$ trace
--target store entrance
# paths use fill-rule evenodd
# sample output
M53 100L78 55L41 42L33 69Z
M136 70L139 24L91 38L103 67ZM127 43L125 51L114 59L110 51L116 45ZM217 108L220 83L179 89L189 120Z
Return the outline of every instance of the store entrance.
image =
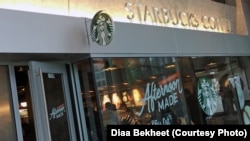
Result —
M60 63L58 62L40 62L30 61L29 64L30 73L29 73L31 88L34 111L35 119L36 117L37 135L38 140L55 141L59 140L62 141L75 141L76 139L74 124L73 119L73 114L71 105L71 100L68 80L66 66L65 62Z
M59 140L62 141L75 141L76 139L75 130L73 122L73 116L70 97L70 93L67 74L66 67L65 63L59 63L37 62L31 61L28 65L22 66L14 66L15 75L16 81L16 86L18 95L19 111L21 120L23 137L23 141L34 141L38 140L55 141Z

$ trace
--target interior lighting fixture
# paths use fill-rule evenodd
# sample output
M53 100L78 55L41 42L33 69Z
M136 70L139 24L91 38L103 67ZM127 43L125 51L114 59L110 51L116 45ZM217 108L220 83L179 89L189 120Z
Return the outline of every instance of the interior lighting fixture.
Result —
M115 104L117 109L119 108L122 102L120 98L117 93L113 93L112 96L112 103Z
M20 105L21 107L26 108L27 106L27 102L21 102Z
M169 65L168 64L165 68L171 69L169 68L174 68L176 66L173 64Z

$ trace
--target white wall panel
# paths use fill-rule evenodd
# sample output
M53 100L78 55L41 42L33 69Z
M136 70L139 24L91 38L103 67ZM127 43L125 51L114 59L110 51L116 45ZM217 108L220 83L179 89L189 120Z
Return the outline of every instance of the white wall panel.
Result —
M110 53L110 54L114 53L121 54L119 53L125 54L142 53L151 53L152 55L158 53L176 53L177 51L175 47L175 43L173 33L173 29L169 28L167 28L148 26L135 24L119 23L115 23L115 31L113 35L114 36L112 42L107 46L100 46L96 43L92 41L91 40L90 46L91 44L91 53Z
M88 43L86 36L86 28L84 19L80 18L42 14L25 12L0 9L0 20L1 18L0 27L0 38L1 42L0 47L0 52L2 53L6 52L11 53L80 53L89 52Z

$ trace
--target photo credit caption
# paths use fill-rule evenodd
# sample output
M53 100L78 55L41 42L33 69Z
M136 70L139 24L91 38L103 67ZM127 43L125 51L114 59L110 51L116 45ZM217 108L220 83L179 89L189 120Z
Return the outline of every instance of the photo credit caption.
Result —
M173 139L178 139L183 137L208 139L229 138L235 138L243 140L249 140L248 131L249 130L247 126L241 125L229 125L231 126L224 125L226 126L218 125L220 126L215 125L209 126L211 125L181 125L179 126L169 125L119 125L108 125L107 132L107 138L108 140L122 138L126 137L127 138L134 138L141 137L139 138L148 137L154 137Z

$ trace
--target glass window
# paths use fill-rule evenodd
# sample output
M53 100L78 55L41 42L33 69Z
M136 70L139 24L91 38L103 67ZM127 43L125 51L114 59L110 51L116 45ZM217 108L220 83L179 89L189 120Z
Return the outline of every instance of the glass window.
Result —
M97 141L102 140L102 129L101 122L99 113L98 98L96 98L97 95L95 91L94 80L93 72L91 68L91 64L90 59L87 59L77 63L78 74L80 83L81 94L83 105L80 105L83 107L85 116L86 123L87 129L84 128L88 134L88 140L91 141ZM107 85L103 82L105 82L102 78L102 73L97 73L96 76L96 85L101 86Z
M229 79L231 84L232 84L233 90L233 92L237 94L236 98L239 103L239 108L243 118L243 124L248 125L250 124L250 99L249 86L250 78L249 80L250 71L249 73L250 65L250 57L244 56L240 56L242 57L235 57L231 58L233 74L233 75L234 76Z
M202 57L150 57L118 58L93 58L77 63L85 115L90 140L105 140L105 133L106 125L110 124L131 125L179 125L194 124L198 125L233 124L250 124L248 117L250 109L249 83L250 57Z
M149 125L165 125L188 124L188 116L185 104L185 96L184 98L180 74L178 69L178 65L175 58L171 57L148 57L144 58L93 58L95 77L97 84L99 102L102 112L102 118L104 125L110 124ZM111 113L112 108L113 117L107 116L107 113ZM118 115L119 120L118 122L114 122L117 118ZM105 83L97 83L102 80Z
M24 141L29 140L36 141L36 134L34 121L33 110L32 100L30 90L28 73L29 69L28 66L15 66L14 69L15 69L16 85L17 90L18 94L19 109L21 120L23 132L23 139Z
M243 72L239 65L237 57L193 57L191 58L182 58L180 64L182 72L186 75L183 75L184 84L184 89L189 91L190 94L186 93L186 95L192 119L197 124L242 124L241 111L244 105L244 94L242 85ZM187 65L188 64L185 63L189 61L193 62ZM198 117L196 116L198 111L200 113ZM200 107L198 109L193 107ZM190 69L184 69L188 67Z

